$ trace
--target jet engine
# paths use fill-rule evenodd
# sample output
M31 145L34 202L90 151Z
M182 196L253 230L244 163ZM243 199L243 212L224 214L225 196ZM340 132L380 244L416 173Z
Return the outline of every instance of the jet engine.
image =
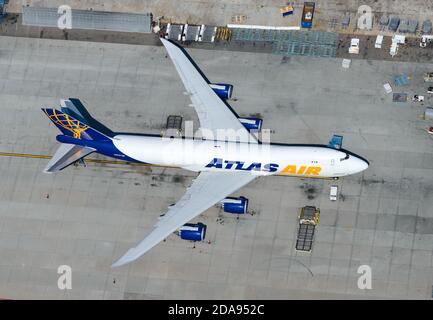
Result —
M248 131L253 131L258 132L261 130L262 124L262 119L256 118L238 118L239 120Z
M205 224L201 223L194 224L190 223L188 223L179 228L178 233L181 239L185 240L196 241L201 241L205 239L206 231L207 226Z
M248 206L248 199L244 197L239 197L237 198L225 198L225 199L221 201L222 207L225 213L226 212L236 214L244 214L247 212Z
M231 98L233 89L233 85L229 84L217 83L219 84L210 84L210 86L214 91L221 99L226 100Z

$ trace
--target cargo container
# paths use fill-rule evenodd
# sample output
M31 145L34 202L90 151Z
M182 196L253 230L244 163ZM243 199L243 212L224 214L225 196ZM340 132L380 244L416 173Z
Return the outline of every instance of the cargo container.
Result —
M433 120L433 107L427 107L424 113L424 119L427 120Z
M392 17L389 22L388 29L388 30L393 31L397 31L398 27L400 23L400 19L397 17Z
M393 102L407 102L407 94L405 93L393 93Z
M292 15L294 11L293 6L291 5L290 5L280 8L280 11L283 17L285 17L289 15Z

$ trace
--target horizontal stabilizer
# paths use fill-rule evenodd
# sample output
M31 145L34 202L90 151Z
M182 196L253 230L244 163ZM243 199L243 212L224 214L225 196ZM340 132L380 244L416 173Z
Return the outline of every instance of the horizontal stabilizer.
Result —
M57 172L72 164L77 161L91 153L97 149L77 145L67 144L61 144L59 148L54 155L44 170L44 172L49 173Z

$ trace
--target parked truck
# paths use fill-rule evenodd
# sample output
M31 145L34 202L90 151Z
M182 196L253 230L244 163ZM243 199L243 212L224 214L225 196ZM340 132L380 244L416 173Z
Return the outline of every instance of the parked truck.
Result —
M424 76L424 81L427 82L433 82L433 72L428 72L430 73L425 73Z
M333 201L339 200L338 199L338 186L336 185L332 185L330 188L330 200Z
M304 2L304 4L301 21L301 27L304 28L311 28L312 26L313 16L314 18L315 3L313 2Z

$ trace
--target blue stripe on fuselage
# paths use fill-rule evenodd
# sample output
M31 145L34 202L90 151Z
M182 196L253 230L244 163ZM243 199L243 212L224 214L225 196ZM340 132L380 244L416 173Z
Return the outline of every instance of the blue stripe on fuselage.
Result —
M84 146L96 149L95 153L96 152L106 156L130 162L134 162L141 163L141 162L129 157L116 148L112 141L113 140L108 139L99 141L91 140L77 139L69 136L63 135L56 136L56 140L62 143L73 144L77 145Z

